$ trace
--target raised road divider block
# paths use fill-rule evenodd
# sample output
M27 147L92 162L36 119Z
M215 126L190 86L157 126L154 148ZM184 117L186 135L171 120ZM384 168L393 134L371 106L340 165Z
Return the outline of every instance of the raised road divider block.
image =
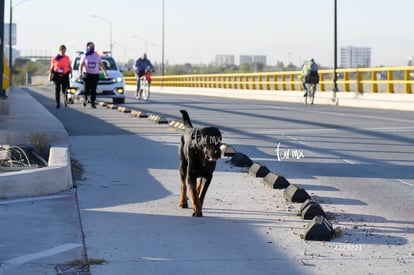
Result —
M250 167L248 173L250 175L257 177L263 178L270 172L268 168L265 166L259 163L253 163Z
M116 109L120 112L125 113L130 113L131 111L131 110L124 106L120 106Z
M298 215L302 217L302 219L307 220L311 220L316 216L321 216L326 217L326 214L318 202L317 202L312 199L307 199L301 206Z
M168 124L168 120L165 118L158 115L151 115L147 118L150 120L158 124Z
M312 220L308 225L306 229L304 234L300 236L305 240L324 241L330 241L331 239L334 235L334 230L332 225L331 222L324 217L322 216L315 216Z
M184 131L185 129L184 123L182 122L180 122L172 120L172 121L169 122L169 127L175 130L177 130Z
M238 152L237 152L232 156L231 161L231 163L238 167L250 167L253 163L253 161L246 155L242 153Z
M290 184L285 190L284 195L287 201L294 202L298 202L302 203L311 198L304 188L303 188L298 185L294 184Z
M221 156L224 157L229 157L233 156L237 153L236 149L235 149L230 145L223 143L220 146L221 152Z
M143 118L147 118L148 116L145 112L137 110L131 110L130 115L136 117Z
M271 172L267 174L263 179L264 186L269 187L273 189L283 189L287 188L290 184L287 179L283 176Z

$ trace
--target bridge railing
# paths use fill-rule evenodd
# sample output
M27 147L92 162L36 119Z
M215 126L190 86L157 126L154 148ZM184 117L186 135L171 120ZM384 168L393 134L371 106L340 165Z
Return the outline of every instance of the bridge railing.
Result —
M277 90L302 90L302 84L298 77L301 71L284 71L282 72L244 73L226 74L204 74L182 75L152 76L152 80L151 85L157 86L174 87L220 88L225 89ZM388 67L337 69L337 84L339 91L343 91L348 92L353 91L362 93L367 92L376 93L380 92L393 93L412 93L412 86L414 82L411 77L414 73L414 66L406 66L404 67ZM332 68L325 70L319 70L320 80L318 91L333 91L333 79L334 73ZM126 84L131 85L136 85L136 77L126 77Z

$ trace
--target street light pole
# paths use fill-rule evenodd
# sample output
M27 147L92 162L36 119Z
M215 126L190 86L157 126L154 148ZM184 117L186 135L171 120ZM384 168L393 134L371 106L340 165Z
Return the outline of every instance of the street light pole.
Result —
M1 1L0 4L0 48L4 50L4 13L5 1ZM2 76L0 79L0 99L5 98L5 92L3 89L3 77L4 73L3 70L4 66L2 64L0 67L0 75ZM0 59L3 63L4 61L4 51L0 51Z
M109 28L110 28L109 32L110 44L110 49L112 55L113 53L112 54L113 49L112 34L112 22L108 20L101 16L97 15L92 15L92 17L98 18L105 22L109 24Z
M334 69L333 71L334 75L333 82L333 86L334 100L336 97L336 93L338 92L337 81L337 0L334 0Z
M9 27L9 70L10 74L9 79L10 87L12 84L12 76L13 72L12 67L12 21L12 8L13 10L12 4L12 0L10 0L10 10Z
M164 24L165 14L165 0L162 0L162 58L161 71L161 75L164 76L164 30L165 22ZM162 88L162 85L161 86Z
M12 0L10 0L10 9L9 28L9 67L10 77L9 75L10 83L10 87L12 84L12 76L13 72L12 65L12 27L13 22L12 18L13 12L13 7L15 7L28 0L23 0L17 3L13 6Z

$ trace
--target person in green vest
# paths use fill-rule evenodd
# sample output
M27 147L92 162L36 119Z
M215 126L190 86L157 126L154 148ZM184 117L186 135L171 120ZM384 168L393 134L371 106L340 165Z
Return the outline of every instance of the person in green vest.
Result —
M319 83L318 65L317 64L312 57L311 59L305 62L302 67L301 77L303 88L305 92L304 97L306 97L308 89L306 84L312 83L317 84Z

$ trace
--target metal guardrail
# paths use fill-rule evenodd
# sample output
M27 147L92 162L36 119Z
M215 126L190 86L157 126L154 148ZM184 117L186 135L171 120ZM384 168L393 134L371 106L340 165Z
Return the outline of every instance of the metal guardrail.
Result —
M151 85L158 86L210 88L235 89L270 90L302 90L302 84L298 77L301 71L286 71L282 72L243 73L235 74L216 74L182 75L152 76L152 80ZM414 71L414 66L407 66L403 67L388 67L337 69L337 85L339 90L347 92L353 91L362 93L368 91L372 93L384 92L391 93L406 93L411 94L414 81L410 79ZM320 78L319 91L333 91L333 79L334 73L332 68L325 70L319 70ZM126 85L136 85L136 77L125 77Z

